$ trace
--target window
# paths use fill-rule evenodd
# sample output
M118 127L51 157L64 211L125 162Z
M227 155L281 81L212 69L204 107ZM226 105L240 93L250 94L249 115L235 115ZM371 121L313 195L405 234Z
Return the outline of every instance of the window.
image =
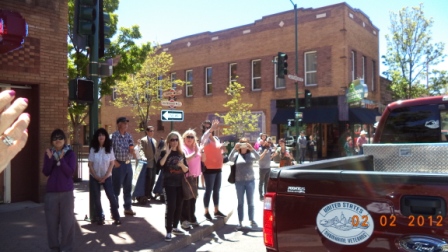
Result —
M261 60L253 60L252 63L252 90L260 90L261 88Z
M193 95L193 72L192 70L188 70L185 72L186 80L185 78L186 86L186 97L192 97Z
M366 68L365 70L366 64L366 57L364 56L362 56L362 78L365 82L366 81L365 78L365 72Z
M317 85L317 81L316 77L317 73L317 54L314 50L313 52L306 52L305 55L305 85Z
M237 81L237 64L235 63L233 63L229 65L229 83L232 83Z
M372 75L371 80L372 78L371 82L372 82L371 86L371 90L373 91L375 90L376 76L376 62L374 61L372 61Z
M273 64L274 70L274 77L275 89L284 88L285 88L286 84L285 86L285 79L280 79L278 78L277 69L277 64ZM274 57L274 62L278 62L278 57L276 57L278 56Z
M351 51L351 73L352 81L355 80L356 76L356 71L355 73L356 67L356 53L353 51Z
M117 91L115 87L114 87L112 91L112 98L111 96L112 100L113 102L116 98L117 100Z
M205 89L206 95L211 95L212 93L212 67L207 67L205 73L205 83L206 85Z
M172 89L176 90L174 89L176 89L177 85L175 82L176 78L176 73L171 73L171 78L170 78L172 85Z
M163 76L159 76L158 78L159 86L158 84L159 88L158 97L157 96L158 100L162 100L163 98L163 88L161 84L160 83L161 80L163 80Z

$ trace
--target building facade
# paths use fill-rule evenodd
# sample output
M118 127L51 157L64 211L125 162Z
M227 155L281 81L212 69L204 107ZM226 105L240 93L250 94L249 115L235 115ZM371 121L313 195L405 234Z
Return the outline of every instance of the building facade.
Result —
M216 118L215 113L227 113L224 105L229 98L224 92L230 81L236 81L245 87L242 97L244 102L253 104L252 111L260 114L259 129L277 139L297 134L294 127L288 127L288 123L295 116L295 82L288 78L278 80L275 63L278 52L287 53L289 73L295 74L295 18L294 11L286 11L261 18L250 24L215 32L206 32L177 39L162 45L162 50L172 54L174 65L170 76L188 83L182 88L182 95L175 98L183 103L178 109L183 110L185 114L184 122L174 122L174 129L182 132L189 128L194 128L199 132L201 120ZM318 156L323 158L341 155L340 141L348 131L355 135L361 128L372 132L371 127L378 112L374 109L380 106L379 49L379 31L365 13L344 3L313 9L298 9L298 69L297 76L303 78L303 82L298 82L299 98L299 107L304 107L304 91L308 89L312 93L311 107L299 109L303 114L301 129L306 130L306 135L314 135L318 141ZM347 102L346 94L355 79L363 79L365 92L361 100L352 107ZM158 136L165 136L171 128L170 122L160 122L160 113L156 113L152 125L156 126ZM103 125L114 125L114 120L125 112L110 117L113 107L103 106L101 114L110 116L101 118ZM253 142L259 132L249 135Z
M25 19L28 25L28 34L22 48L0 55L0 91L11 89L16 91L16 97L24 97L28 99L29 105L25 112L30 114L31 120L28 130L29 136L26 146L11 162L7 169L0 174L0 203L5 203L29 200L42 203L47 179L41 172L45 150L50 146L50 134L56 128L67 129L67 106L68 102L67 79L67 49L68 5L67 0L54 1L46 0L1 0L0 5L0 10L7 10L17 12Z

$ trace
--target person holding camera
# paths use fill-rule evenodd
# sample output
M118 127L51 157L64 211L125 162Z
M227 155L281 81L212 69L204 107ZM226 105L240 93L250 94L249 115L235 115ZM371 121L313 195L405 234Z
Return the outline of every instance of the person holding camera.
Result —
M237 194L238 204L238 212L239 224L237 228L239 230L242 226L242 222L244 218L244 199L245 193L247 198L248 212L251 227L254 228L258 227L257 223L254 220L254 204L253 200L255 187L255 179L253 165L254 162L260 159L260 156L255 150L249 142L247 138L243 137L238 143L236 143L229 156L229 161L234 162L236 166L235 173L235 186Z
M268 137L262 144L259 149L260 160L259 161L259 189L260 201L264 201L264 195L267 191L267 183L268 183L271 166L271 160L273 156L273 153L271 149L272 141L270 137Z

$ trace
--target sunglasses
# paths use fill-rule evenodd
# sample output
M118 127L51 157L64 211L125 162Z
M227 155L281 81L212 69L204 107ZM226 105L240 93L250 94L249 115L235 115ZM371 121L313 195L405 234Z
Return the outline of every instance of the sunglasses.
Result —
M174 138L170 139L170 142L177 142L180 140L177 138Z
M192 136L186 136L186 138L190 139L194 139L196 137Z
M53 137L52 140L53 141L61 140L65 139L61 136L55 136L57 137Z
M153 132L155 130L145 130L148 132Z

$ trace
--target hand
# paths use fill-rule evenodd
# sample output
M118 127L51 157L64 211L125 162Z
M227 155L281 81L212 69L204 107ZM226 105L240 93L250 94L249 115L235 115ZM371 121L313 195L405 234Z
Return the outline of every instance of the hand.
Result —
M18 153L26 144L28 137L27 127L28 127L30 120L30 116L26 113L22 113L28 105L28 100L25 98L18 98L8 107L15 97L15 91L11 90L6 90L0 93L0 164L0 173L4 170L6 166ZM7 140L11 140L8 145Z
M116 160L114 162L114 166L115 168L119 168L120 167L120 163Z
M211 132L217 130L219 126L219 120L215 119L214 119L211 126L210 131Z
M49 159L50 158L51 159L53 155L53 153L50 149L46 149L46 153Z

